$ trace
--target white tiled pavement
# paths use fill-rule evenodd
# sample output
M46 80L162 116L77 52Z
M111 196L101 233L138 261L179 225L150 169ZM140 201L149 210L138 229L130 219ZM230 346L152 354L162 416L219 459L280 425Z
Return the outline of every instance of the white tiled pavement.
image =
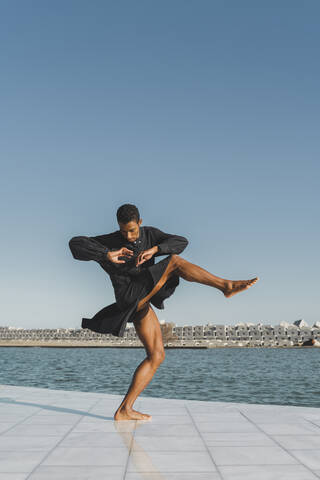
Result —
M311 480L320 478L320 408L228 403L154 398L140 396L134 404L134 408L153 415L152 421L113 421L113 414L123 397L118 395L0 385L0 480L216 480Z

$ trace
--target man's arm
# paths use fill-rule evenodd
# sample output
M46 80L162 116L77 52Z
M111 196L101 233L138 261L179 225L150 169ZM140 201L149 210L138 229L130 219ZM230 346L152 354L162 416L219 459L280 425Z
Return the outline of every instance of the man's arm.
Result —
M74 236L69 242L69 247L73 256L75 259L87 261L92 260L97 261L98 263L102 260L107 258L108 247L99 242L92 237L84 236Z
M157 250L154 256L157 256L167 254L180 254L187 246L189 242L185 237L177 235L171 234L166 233L154 227L149 227L150 231L151 237L152 242L157 249Z

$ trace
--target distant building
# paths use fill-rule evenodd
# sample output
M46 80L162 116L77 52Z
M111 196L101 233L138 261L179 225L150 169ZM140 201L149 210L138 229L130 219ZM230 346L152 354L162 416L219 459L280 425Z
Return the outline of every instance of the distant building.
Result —
M197 325L193 326L189 325L178 326L172 323L167 323L162 319L160 323L161 328L169 342L197 342L208 344L258 346L287 346L299 344L312 339L320 342L320 322L317 322L310 328L304 320L300 319L291 324L284 322L274 326L268 324L238 323L234 325L213 324ZM47 342L53 340L71 342L75 340L83 342L95 341L115 344L124 342L137 344L141 343L132 324L127 324L125 329L123 338L116 337L110 334L100 334L87 329L62 328L52 329L26 329L7 326L0 326L0 341L13 341L20 340L26 342L30 341Z
M295 325L299 327L299 328L304 327L308 327L308 324L303 320L305 319L300 319L296 321L295 320L294 325Z

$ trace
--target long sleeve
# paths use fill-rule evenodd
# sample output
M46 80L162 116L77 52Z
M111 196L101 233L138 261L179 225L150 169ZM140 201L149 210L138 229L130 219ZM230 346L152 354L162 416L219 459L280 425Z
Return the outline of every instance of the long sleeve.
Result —
M75 259L88 261L91 260L97 261L98 263L104 259L106 259L106 255L108 251L107 247L93 238L85 236L74 236L69 242L69 246L72 254Z
M188 246L188 241L185 237L177 235L171 234L166 233L154 227L150 227L153 241L154 242L154 246L158 246L158 251L155 256L166 254L179 254Z

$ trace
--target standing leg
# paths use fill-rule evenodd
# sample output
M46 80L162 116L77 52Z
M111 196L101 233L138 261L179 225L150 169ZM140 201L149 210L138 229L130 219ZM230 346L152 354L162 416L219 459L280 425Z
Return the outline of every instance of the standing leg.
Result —
M139 316L138 313L133 321L137 334L146 349L147 356L138 366L134 373L133 378L127 393L114 415L114 420L146 420L151 419L151 415L146 414L136 411L132 408L134 402L143 389L148 385L158 368L165 358L165 354L160 325L157 316L148 303Z

